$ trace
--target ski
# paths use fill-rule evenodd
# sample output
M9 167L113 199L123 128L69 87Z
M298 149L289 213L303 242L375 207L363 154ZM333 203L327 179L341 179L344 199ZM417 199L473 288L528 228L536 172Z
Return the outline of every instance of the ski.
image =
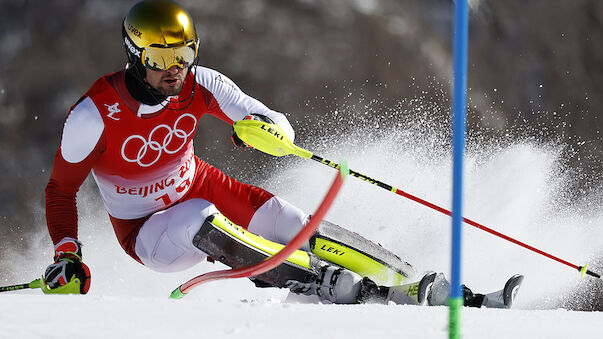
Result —
M425 305L427 304L427 297L430 291L432 285L436 277L436 272L427 272L420 280L405 284L387 287L387 293L386 302L390 301L396 304Z
M509 278L505 284L504 288L498 291L486 294L483 302L483 306L493 308L511 308L519 290L524 279L523 275L516 274Z
M444 278L443 274L438 274L434 272L428 272L418 281L396 286L386 287L387 291L387 296L384 301L387 303L391 301L396 304L413 305L443 306L447 304L450 286L449 282ZM512 307L524 279L524 275L516 274L507 280L503 289L486 294L473 294L470 289L464 287L465 306L493 308L510 308Z
M516 274L508 280L503 290L503 302L507 308L511 308L518 292L521 285L524 279L523 275Z

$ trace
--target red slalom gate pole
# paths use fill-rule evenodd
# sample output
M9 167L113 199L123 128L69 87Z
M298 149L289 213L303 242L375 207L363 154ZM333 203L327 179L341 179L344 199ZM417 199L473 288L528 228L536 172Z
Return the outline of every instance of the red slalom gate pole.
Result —
M506 240L565 265L577 270L583 275L587 274L596 278L601 278L601 275L588 270L586 265L580 266L571 263L567 261L545 252L532 246L501 233L467 218L462 218L463 222ZM375 185L421 204L449 216L452 215L451 211L429 202L390 185L364 175L350 169L349 174L362 180ZM331 161L312 154L311 159L333 168L338 169L340 165Z
M583 266L578 266L555 256L545 252L523 242L501 233L485 226L472 220L463 217L463 221L468 224L504 239L518 245L542 255L579 271L583 270ZM451 212L445 209L419 198L399 189L395 188L395 193L431 208L436 210L444 214L451 216ZM600 275L590 271L587 269L585 273L600 279Z
M268 271L279 265L288 258L291 254L297 250L313 235L335 199L349 171L345 163L334 180L325 197L316 211L311 217L309 221L299 233L280 251L266 260L250 266L234 269L210 272L198 276L182 284L171 293L170 298L175 299L181 299L193 288L207 282L224 279L249 277L258 275Z

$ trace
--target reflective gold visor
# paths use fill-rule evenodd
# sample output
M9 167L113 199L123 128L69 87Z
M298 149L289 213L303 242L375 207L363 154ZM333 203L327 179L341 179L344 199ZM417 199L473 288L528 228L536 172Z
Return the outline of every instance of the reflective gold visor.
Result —
M145 47L142 52L142 59L143 63L147 68L158 71L164 71L175 65L181 68L190 67L193 63L196 56L196 49L197 45L196 42L192 42L184 46L163 48L164 47Z

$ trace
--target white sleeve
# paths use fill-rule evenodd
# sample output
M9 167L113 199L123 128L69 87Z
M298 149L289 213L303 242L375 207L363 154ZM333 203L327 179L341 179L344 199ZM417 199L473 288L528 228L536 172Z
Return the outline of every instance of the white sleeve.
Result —
M85 159L92 151L98 142L104 129L104 123L99 111L93 101L87 97L79 103L73 108L64 125L61 146L61 154L64 159L71 163L78 163Z
M293 129L288 120L284 114L270 109L258 100L244 93L234 82L224 75L214 70L205 67L197 66L195 75L196 81L213 95L224 114L233 121L243 120L244 117L250 114L260 114L269 117L272 121L283 129L292 142L294 140L295 134Z

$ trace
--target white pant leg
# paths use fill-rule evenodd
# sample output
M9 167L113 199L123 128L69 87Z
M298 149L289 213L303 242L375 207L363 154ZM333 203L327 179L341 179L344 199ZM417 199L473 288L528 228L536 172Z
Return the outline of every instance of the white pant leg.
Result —
M192 239L199 230L206 218L217 211L214 205L203 199L191 199L154 214L146 221L140 230L136 239L135 250L143 264L153 270L161 272L175 272L187 269L206 259L207 255L193 245Z
M251 232L272 241L283 244L286 244L292 240L306 224L308 220L308 216L299 209L282 199L275 196L264 203L254 214L247 229ZM302 248L309 251L309 245L307 242Z

